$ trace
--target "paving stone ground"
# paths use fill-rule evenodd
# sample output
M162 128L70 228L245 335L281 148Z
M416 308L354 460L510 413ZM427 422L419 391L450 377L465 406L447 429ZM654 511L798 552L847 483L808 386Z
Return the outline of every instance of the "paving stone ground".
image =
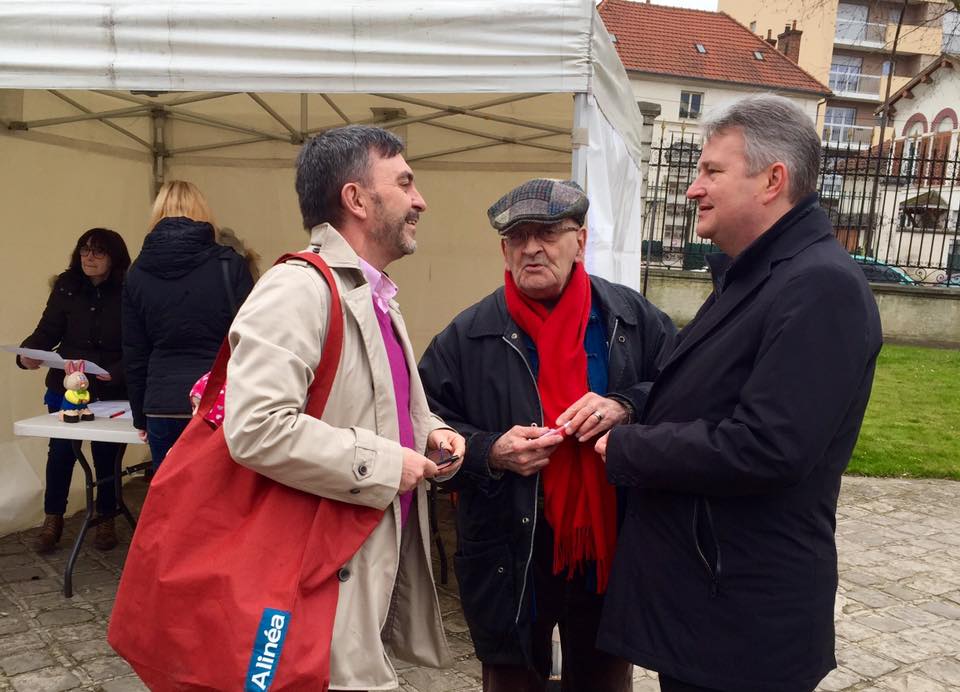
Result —
M837 528L841 581L837 601L837 669L817 688L824 691L943 692L960 689L960 482L844 478ZM57 692L69 690L124 692L146 689L108 646L104 637L131 530L118 522L121 547L105 553L86 546L76 564L73 599L62 596L62 570L81 519L77 515L69 520L60 549L44 557L29 550L37 529L0 538L0 692ZM452 669L432 670L397 664L404 692L452 692L480 690L480 670L461 611L451 568L449 584L440 586L440 600L455 661ZM452 554L454 542L450 507L441 499L439 515L448 550ZM634 691L658 691L655 674L637 668ZM125 493L133 507L140 507L146 487L141 480L132 480Z

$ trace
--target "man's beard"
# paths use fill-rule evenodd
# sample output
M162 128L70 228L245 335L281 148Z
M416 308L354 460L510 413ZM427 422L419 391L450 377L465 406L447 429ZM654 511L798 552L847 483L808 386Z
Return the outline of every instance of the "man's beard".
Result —
M406 223L416 223L419 219L419 212L412 210L405 216L400 218L388 218L380 197L375 197L376 210L379 223L372 233L374 237L382 247L395 251L400 256L412 255L416 250L416 240L407 236L404 232Z

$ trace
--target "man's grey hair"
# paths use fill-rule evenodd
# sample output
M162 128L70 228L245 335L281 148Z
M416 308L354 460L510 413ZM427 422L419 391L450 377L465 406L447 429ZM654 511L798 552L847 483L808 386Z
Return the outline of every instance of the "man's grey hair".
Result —
M383 158L391 158L401 153L404 147L402 142L396 135L381 128L357 125L352 125L328 130L308 140L302 147L296 161L296 186L304 227L308 230L324 222L337 226L342 222L342 212L340 196L343 186L351 182L368 183L371 151Z
M745 156L748 174L753 176L777 161L784 163L789 173L788 199L793 203L816 190L821 156L821 144L812 120L799 106L783 97L769 92L750 96L711 112L701 124L704 142L714 135L735 129L742 133L745 144Z

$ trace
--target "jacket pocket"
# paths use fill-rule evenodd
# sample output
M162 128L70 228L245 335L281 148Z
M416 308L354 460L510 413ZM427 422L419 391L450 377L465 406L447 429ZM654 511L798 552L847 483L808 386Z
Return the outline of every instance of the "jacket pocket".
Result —
M499 543L492 545L480 544L471 546L468 542L461 539L460 550L454 557L454 568L457 576L465 616L478 653L482 657L485 651L498 651L513 629L516 610L512 554L507 544Z
M716 534L711 505L708 499L701 497L694 497L692 530L694 545L700 561L704 567L710 579L710 594L712 598L719 595L722 564L719 541Z

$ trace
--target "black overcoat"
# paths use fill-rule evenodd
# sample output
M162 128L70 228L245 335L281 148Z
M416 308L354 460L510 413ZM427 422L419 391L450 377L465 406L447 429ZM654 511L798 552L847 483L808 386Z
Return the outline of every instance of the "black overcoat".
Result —
M610 482L628 489L626 515L619 539L599 637L601 648L678 679L709 688L743 691L810 690L835 664L833 614L838 575L834 529L840 481L855 444L869 395L882 337L878 309L863 274L834 236L827 216L811 194L731 262L723 255L711 257L715 291L684 331L651 391L643 424L614 428L608 440L607 471Z
M539 473L526 477L510 472L492 474L487 463L491 446L505 432L515 425L541 425L543 421L537 384L524 346L524 335L507 311L502 287L456 317L430 344L420 362L420 375L431 409L467 439L463 468L446 485L457 491L458 549L454 560L464 612L479 660L489 664L523 664L530 658L531 580L530 563L539 514L537 508ZM636 410L642 410L660 359L671 350L677 331L669 318L632 289L590 276L593 300L604 322L608 345L608 395L628 402Z

